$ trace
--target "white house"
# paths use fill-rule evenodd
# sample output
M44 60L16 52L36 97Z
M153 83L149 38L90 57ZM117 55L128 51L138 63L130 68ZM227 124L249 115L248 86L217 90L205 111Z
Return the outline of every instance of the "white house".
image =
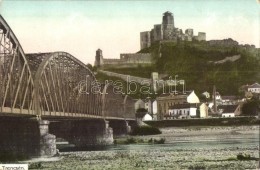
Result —
M221 105L223 106L219 106L218 109L219 109L221 113L221 117L234 117L238 115L240 115L240 105Z
M165 116L165 119L184 118L191 117L195 117L196 115L197 108L196 107L194 104L186 103L184 104L176 104L172 106L169 107L169 114Z
M248 92L250 92L260 94L260 84L256 83L253 84L248 86Z
M208 113L209 107L204 103L203 102L200 106L200 118L207 118L208 117Z

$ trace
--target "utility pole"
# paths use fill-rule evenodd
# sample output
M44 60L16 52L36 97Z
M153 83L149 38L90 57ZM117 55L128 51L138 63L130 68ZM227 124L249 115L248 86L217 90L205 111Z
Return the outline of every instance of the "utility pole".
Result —
M213 99L214 107L213 110L215 114L217 111L216 98L216 88L214 84L213 89Z

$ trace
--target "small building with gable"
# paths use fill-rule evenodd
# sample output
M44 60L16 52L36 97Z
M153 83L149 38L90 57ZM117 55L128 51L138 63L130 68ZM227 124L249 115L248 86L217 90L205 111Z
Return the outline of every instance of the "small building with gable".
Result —
M256 94L260 94L260 84L256 83L253 84L248 86L247 88L248 92L250 92L254 94L255 93Z

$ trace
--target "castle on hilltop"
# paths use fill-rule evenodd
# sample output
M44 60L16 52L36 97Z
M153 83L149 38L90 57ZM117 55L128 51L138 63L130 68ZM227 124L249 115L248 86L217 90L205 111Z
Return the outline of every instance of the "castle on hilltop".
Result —
M182 41L190 41L194 40L201 41L205 41L206 39L206 33L202 32L199 32L197 36L193 35L193 29L186 29L184 34L182 30L183 29L176 28L174 25L174 18L172 14L172 13L167 11L163 14L162 23L163 24L158 24L153 26L155 27L150 31L142 32L140 34L141 49L143 49L151 46L152 43L156 41L171 41L176 42L181 40ZM152 64L152 55L149 53L124 53L120 54L120 59L115 59L105 58L104 59L101 48L96 51L95 62L95 66L100 67L110 66L125 67L129 67L141 65L148 65Z
M201 41L205 41L206 39L206 33L204 32L198 32L198 34L196 37L193 33L193 29L186 29L184 34L182 30L183 29L176 28L174 25L174 18L171 12L168 11L164 13L162 19L162 24L158 24L154 25L154 28L150 31L141 32L140 35L140 39L141 49L143 49L151 46L152 43L156 41L168 41L166 40L175 41L179 41L177 40L186 41L190 41L194 40Z

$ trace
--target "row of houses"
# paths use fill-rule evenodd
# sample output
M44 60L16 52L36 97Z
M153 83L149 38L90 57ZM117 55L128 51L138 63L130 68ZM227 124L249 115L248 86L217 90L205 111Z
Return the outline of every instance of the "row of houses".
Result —
M195 118L220 117L233 117L241 115L241 109L246 99L240 99L236 96L223 96L217 91L214 98L212 95L212 100L208 98L210 98L210 94L207 92L201 93L209 99L202 102L198 97L194 91L182 93L179 92L177 93L170 93L162 94L155 99L148 98L144 99L140 99L136 100L135 105L135 112L138 114L136 115L139 119L146 120L165 120L172 119ZM260 86L257 82L251 85L247 85L243 87L245 93L253 93L251 95L260 94ZM141 108L142 112L138 112ZM215 103L213 100L215 98ZM217 106L215 108L214 104ZM214 112L214 108L216 109Z
M153 100L149 98L143 100L139 99L135 102L135 108L136 112L142 108L146 110L146 114L142 113L137 114L137 117L143 117L143 119L147 120L154 120L175 119L179 118L198 117L207 117L208 115L208 108L206 104L207 103L200 103L200 101L198 97L193 90L190 92L176 94L174 93L162 94L159 96L154 100Z

